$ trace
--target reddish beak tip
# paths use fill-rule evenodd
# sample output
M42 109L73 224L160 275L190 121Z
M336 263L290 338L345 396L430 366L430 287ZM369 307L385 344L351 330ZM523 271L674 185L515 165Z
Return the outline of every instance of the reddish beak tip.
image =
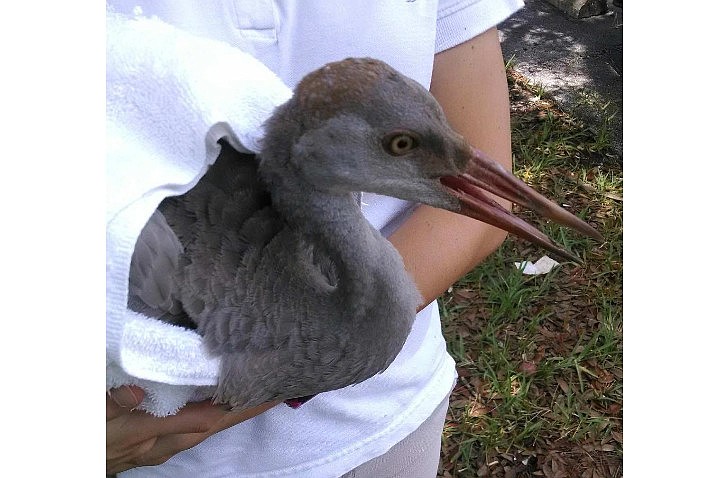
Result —
M464 173L458 176L441 177L441 182L461 203L461 213L497 227L523 238L552 252L565 259L578 263L582 263L581 259L559 246L547 236L533 226L509 212L490 197L487 192L491 193L527 208L548 219L571 228L584 235L603 243L603 237L597 230L582 220L540 194L510 173L499 164L475 148L473 156Z

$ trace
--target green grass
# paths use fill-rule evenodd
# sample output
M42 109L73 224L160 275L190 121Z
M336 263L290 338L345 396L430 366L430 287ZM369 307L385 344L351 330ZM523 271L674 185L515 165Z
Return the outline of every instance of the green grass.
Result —
M439 475L448 477L501 476L621 476L622 465L622 170L610 146L611 108L604 107L604 125L590 129L545 99L542 92L508 69L512 101L512 133L516 175L546 196L588 221L605 236L602 244L541 220L530 212L517 207L514 212L535 225L585 261L582 265L564 263L544 276L523 275L513 262L534 261L548 253L511 236L496 253L467 275L439 300L448 349L456 361L460 379L453 393L444 433L442 466Z

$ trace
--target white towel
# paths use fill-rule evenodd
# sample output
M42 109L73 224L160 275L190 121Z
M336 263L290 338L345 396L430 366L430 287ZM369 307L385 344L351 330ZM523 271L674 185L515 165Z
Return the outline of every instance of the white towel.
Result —
M124 384L137 384L146 390L146 397L140 408L158 416L173 414L187 402L208 397L218 378L219 360L205 353L200 336L196 333L149 318L127 309L129 265L136 238L159 202L167 196L181 194L193 187L219 154L218 139L224 137L238 150L257 152L263 133L262 125L276 107L289 99L292 93L280 79L253 57L223 43L190 35L157 19L129 18L107 10L106 75L106 182L107 189L106 244L106 317L107 389Z

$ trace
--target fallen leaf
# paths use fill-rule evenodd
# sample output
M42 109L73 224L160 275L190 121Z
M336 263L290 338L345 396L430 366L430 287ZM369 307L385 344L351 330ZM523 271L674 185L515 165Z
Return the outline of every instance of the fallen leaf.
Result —
M478 417L483 416L487 414L489 410L484 405L477 402L474 402L470 408L468 412L469 416L474 417Z
M477 294L478 293L474 290L466 289L455 289L453 292L454 295L464 299L470 299L474 298Z
M531 361L524 361L519 364L518 370L526 375L530 376L535 374L537 371L537 367L535 363Z

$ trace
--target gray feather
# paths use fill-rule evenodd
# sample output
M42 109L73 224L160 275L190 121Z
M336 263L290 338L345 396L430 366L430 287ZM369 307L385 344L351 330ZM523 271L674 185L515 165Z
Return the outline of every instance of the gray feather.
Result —
M137 240L131 262L129 281L129 300L132 307L148 315L157 317L177 315L181 314L182 308L178 295L178 290L175 277L180 257L184 251L182 245L160 211L155 210Z

